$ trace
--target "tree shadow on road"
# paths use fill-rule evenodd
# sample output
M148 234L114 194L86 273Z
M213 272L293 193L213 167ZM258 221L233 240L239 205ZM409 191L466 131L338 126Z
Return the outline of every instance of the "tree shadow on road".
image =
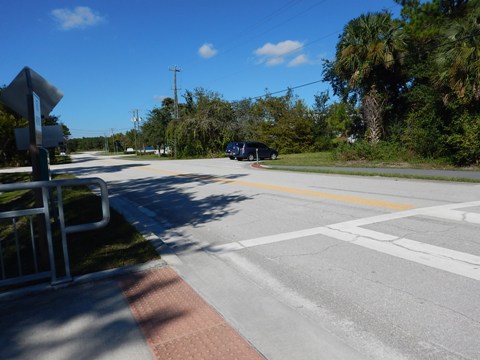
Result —
M130 317L124 312L125 300L120 296L118 287L108 281L103 283L94 283L27 297L7 304L0 304L0 326L3 330L0 335L0 358L18 359L29 358L45 359L50 358L92 359L110 356L116 352L135 348L138 335ZM228 216L234 216L238 211L234 205L252 198L226 187L220 191L217 187L201 197L197 191L200 186L208 187L213 184L226 184L246 175L232 175L221 177L199 174L183 174L156 178L152 177L128 181L113 181L108 185L111 198L127 199L129 204L134 204L136 209L128 209L134 216L142 214L144 218L137 218L137 222L143 222L146 217L153 225L157 225L155 233L160 237L173 234L178 237L177 249L190 249L201 250L193 240L185 238L176 228L184 226L202 226L210 222L220 220ZM152 320L159 329L180 318L190 316L187 310L164 306L140 321L140 325L150 324ZM103 167L80 167L70 170L59 169L55 171L84 176L94 176L98 173L113 173L145 165L136 163ZM148 285L132 295L129 301L133 303L149 294L153 294L161 288L171 286L176 280L167 280ZM137 277L123 283L123 291L135 288L140 279Z
M195 226L201 225L211 221L218 220L226 216L234 215L236 211L231 205L247 200L250 198L237 192L225 193L212 193L205 197L199 197L196 190L200 186L207 186L217 182L222 182L222 178L193 174L178 176L170 176L159 178L149 178L127 182L109 182L112 197L121 196L139 205L157 218L164 219L178 226L190 225Z
M79 167L63 168L59 167L52 170L52 173L62 173L71 174L77 176L90 176L94 177L99 173L114 173L137 167L146 166L150 164L136 163L132 163L130 164L122 164L106 166L97 166L89 167L91 166ZM76 159L75 163L79 162Z
M183 174L181 175L167 176L156 178L152 177L127 181L109 182L109 189L110 197L117 210L125 216L141 233L152 233L162 240L169 239L168 245L177 252L189 250L201 250L200 242L180 230L186 226L201 227L211 222L218 221L227 217L234 216L239 212L237 205L252 198L228 187L219 189L215 184L226 184L246 175L231 175L222 177L200 174ZM199 187L206 187L200 194ZM160 245L156 244L157 250ZM205 239L201 239L203 244Z

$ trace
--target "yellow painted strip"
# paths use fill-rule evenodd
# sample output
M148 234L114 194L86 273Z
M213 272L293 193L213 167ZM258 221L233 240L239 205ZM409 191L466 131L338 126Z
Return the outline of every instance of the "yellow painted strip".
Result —
M403 210L412 209L414 206L408 204L404 204L385 201L338 194L309 190L272 185L248 182L243 181L219 178L214 181L230 182L245 186L253 187L263 189L267 189L281 192L307 196L317 197L332 200L353 203L396 210Z
M300 189L280 186L235 180L226 178L220 178L212 176L180 173L167 170L156 169L149 167L138 167L139 169L172 175L192 178L195 179L209 180L213 182L234 183L239 185L261 189L265 189L305 196L309 196L338 201L358 204L389 209L402 211L414 208L413 205L378 200L338 194L309 190Z

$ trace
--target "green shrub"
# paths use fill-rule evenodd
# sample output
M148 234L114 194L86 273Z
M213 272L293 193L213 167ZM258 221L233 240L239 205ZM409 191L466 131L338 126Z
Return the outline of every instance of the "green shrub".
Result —
M457 165L470 165L474 164L478 165L480 162L480 116L475 116L471 115L466 111L452 122L450 132L445 138L446 153L449 154L453 162Z
M397 143L381 141L375 144L369 143L365 141L358 141L352 144L340 144L333 153L336 160L343 161L361 161L384 162L392 162L407 161L412 159L413 155L407 151L404 147Z

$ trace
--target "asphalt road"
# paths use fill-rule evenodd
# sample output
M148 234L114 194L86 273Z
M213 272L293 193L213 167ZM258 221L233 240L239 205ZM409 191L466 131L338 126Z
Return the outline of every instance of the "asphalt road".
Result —
M480 359L480 185L476 184L275 171L251 168L250 163L218 159L150 162L108 158L97 158L87 154L77 157L74 164L54 167L54 171L71 172L80 177L99 176L108 182L112 203L150 239L166 242L171 252L163 256L194 289L212 305L249 341L269 359Z

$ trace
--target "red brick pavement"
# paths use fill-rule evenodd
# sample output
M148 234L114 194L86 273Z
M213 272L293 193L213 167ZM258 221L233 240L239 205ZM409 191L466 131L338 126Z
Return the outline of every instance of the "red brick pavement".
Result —
M133 274L124 277L119 280L120 285L130 305L132 312L144 334L155 358L164 360L177 359L226 359L251 360L264 358L243 338L210 306L170 267L165 267L145 272Z

